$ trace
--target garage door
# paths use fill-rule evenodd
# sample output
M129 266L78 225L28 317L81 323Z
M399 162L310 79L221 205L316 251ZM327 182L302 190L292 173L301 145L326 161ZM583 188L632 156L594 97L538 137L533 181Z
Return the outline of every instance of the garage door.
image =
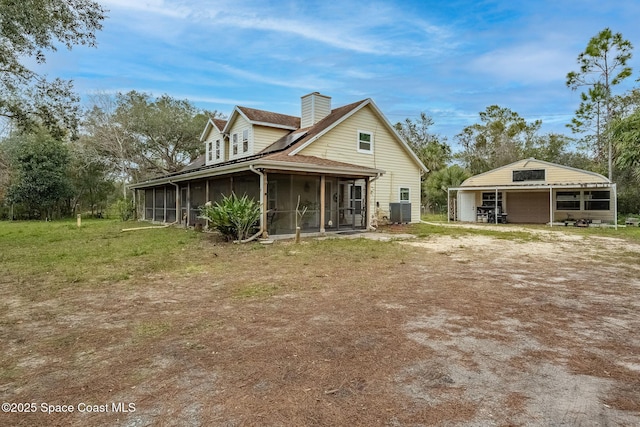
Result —
M549 192L519 192L513 193L509 192L507 198L507 205L508 221L512 223L518 223L541 224L548 223L550 217L549 196Z

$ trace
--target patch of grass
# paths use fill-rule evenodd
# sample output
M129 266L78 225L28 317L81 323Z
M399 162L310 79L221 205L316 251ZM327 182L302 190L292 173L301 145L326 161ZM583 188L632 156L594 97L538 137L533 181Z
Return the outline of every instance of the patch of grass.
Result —
M136 325L135 330L134 338L139 339L147 339L156 338L163 335L171 330L171 323L164 321L144 321Z
M419 224L411 224L407 229L408 232L422 238L432 236L438 236L445 235L453 237L461 237L471 235L479 235L488 236L500 239L510 240L514 240L522 242L533 241L539 241L540 237L536 234L525 231L508 231L508 227L502 231L498 231L490 229L457 227L448 227L421 223Z
M132 225L112 220L95 220L84 220L79 229L73 221L36 222L0 222L0 275L10 283L25 283L24 292L56 291L71 286L86 286L91 284L126 280L133 276L171 270L177 259L185 256L184 250L193 247L202 240L201 233L171 227L152 230L135 231L123 233L122 229Z
M234 297L239 299L246 298L252 298L268 296L272 296L276 294L280 287L276 285L252 284L240 288L234 293Z

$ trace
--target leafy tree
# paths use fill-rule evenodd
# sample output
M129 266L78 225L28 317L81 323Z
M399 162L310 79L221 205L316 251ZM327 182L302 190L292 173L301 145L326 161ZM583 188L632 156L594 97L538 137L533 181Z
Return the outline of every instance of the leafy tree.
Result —
M175 172L180 170L196 158L204 149L199 137L208 119L208 113L197 109L188 100L177 100L166 95L154 99L148 94L132 91L125 94L119 93L113 98L104 95L94 98L94 105L87 115L85 127L98 153L108 159L117 175L123 182L142 179L150 176Z
M611 131L614 140L616 144L616 150L617 154L616 163L620 168L632 170L636 177L640 178L640 109L637 109L635 112L627 117L618 119L612 124Z
M403 122L397 123L394 127L399 134L408 144L427 168L432 172L444 168L451 159L451 149L444 138L429 132L429 128L434 123L432 118L421 112L419 119L415 120L408 118Z
M465 127L461 133L456 136L463 150L455 156L460 160L467 171L474 175L508 164L523 158L528 149L534 146L536 142L535 135L542 125L541 121L537 120L532 123L527 123L525 119L509 109L500 107L496 105L492 105L479 114L481 122Z
M84 122L84 127L87 133L85 147L93 149L96 157L100 157L108 164L113 176L122 183L123 199L127 199L126 182L138 180L138 166L135 154L135 137L133 131L126 127L130 121L116 114L118 107L117 99L105 92L92 96L93 106L86 114Z
M151 174L164 174L178 171L195 159L204 149L199 137L208 119L208 115L198 110L187 100L177 100L165 94L154 100L147 94L132 91L126 94L118 94L118 107L116 111L117 121L134 136L134 148L141 168Z
M31 58L40 64L46 61L45 51L55 51L58 42L70 49L77 44L95 46L95 33L102 28L101 22L104 18L104 11L98 3L90 0L0 0L0 117L8 118L15 122L23 129L31 129L37 124L43 124L58 137L67 128L75 128L77 121L77 96L73 94L71 82L58 79L48 81L46 77L38 74L23 63Z
M92 215L102 211L103 208L107 206L108 201L114 192L114 184L109 175L109 166L103 158L97 155L91 146L87 144L86 138L82 138L72 145L70 150L71 160L69 167L69 176L73 191L73 197L71 201L71 206L74 207L78 206L82 209L89 209Z
M595 156L598 162L608 158L609 179L612 179L612 160L613 156L611 141L606 135L604 129L613 117L612 89L632 74L632 69L627 65L632 56L633 45L628 41L624 39L621 33L613 33L608 27L595 36L591 38L584 52L580 53L577 59L580 67L579 71L572 71L567 74L566 85L573 90L586 87L586 92L581 92L581 103L569 127L576 133L595 132L595 138L586 138L587 143L593 142L595 146Z
M447 189L451 187L457 187L465 180L471 176L470 174L461 167L457 165L453 165L430 174L426 182L426 187L431 209L437 210L438 207L445 207L447 202Z
M15 182L9 187L7 197L9 202L21 204L26 208L30 217L51 218L56 214L60 214L65 204L72 195L72 189L68 175L69 153L66 145L58 139L54 138L47 131L41 130L36 133L15 136L14 166L16 170Z

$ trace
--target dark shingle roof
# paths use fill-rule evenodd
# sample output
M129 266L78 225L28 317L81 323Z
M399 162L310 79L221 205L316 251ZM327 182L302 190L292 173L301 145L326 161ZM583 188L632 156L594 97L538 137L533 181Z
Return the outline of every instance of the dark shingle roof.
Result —
M297 129L300 125L300 118L273 112L238 106L237 108L252 122L260 122L272 124L289 127Z
M212 117L211 119L217 128L221 131L223 130L227 123L227 120L226 120L215 118Z
M289 152L321 133L365 102L367 100L362 100L357 102L340 107L332 110L330 114L311 127L304 129L300 129L281 138L260 152L265 154L286 149Z

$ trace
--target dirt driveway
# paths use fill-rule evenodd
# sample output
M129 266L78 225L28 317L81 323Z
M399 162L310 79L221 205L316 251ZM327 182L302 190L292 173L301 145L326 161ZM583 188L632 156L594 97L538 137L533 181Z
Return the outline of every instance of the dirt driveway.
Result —
M186 254L174 271L110 284L62 291L56 297L33 301L5 290L2 314L4 375L0 384L2 402L69 404L74 413L32 414L0 414L1 425L104 425L137 426L155 425L386 426L640 426L640 245L616 239L543 233L526 242L476 235L456 237L444 236L388 242L351 241L311 241L298 245L281 241L265 248L219 246L203 241L195 252Z

